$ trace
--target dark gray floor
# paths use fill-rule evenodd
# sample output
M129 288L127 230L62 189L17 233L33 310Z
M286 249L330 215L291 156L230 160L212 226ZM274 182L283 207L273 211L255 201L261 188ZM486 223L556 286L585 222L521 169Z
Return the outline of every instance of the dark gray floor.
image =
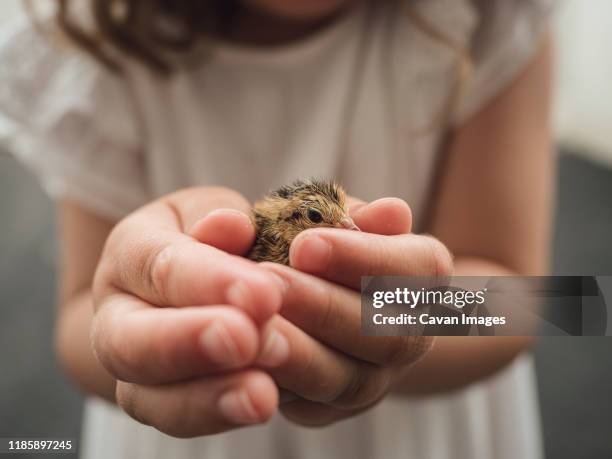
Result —
M58 436L79 437L81 398L65 381L53 357L51 335L53 313L55 273L53 267L54 240L53 217L50 203L38 188L34 179L7 157L0 155L0 318L0 436ZM535 350L547 454L548 458L612 458L612 338L549 338L541 341ZM612 274L612 172L565 154L560 161L560 200L555 248L555 272L561 274Z

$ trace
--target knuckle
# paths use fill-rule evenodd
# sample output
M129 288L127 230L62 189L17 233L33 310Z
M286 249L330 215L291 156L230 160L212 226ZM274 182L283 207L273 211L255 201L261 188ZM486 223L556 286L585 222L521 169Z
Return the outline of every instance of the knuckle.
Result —
M425 239L429 250L431 265L430 269L433 275L437 277L444 277L451 276L454 271L452 256L444 244L434 237L428 236Z
M115 225L107 237L102 254L102 258L111 257L116 253L119 252L124 238L124 234L128 234L128 228L125 227L128 226L129 217L119 222L117 225Z
M95 295L102 298L108 291L121 290L129 292L153 301L166 300L166 282L174 256L174 245L164 241L157 232L153 231L144 220L135 215L124 218L112 231L108 237L94 279Z
M112 330L107 333L107 337L102 341L99 356L104 367L114 376L118 379L128 379L127 374L132 365L133 357L131 357L131 353L122 341L121 336L117 331Z
M146 290L152 292L156 301L164 304L157 304L160 306L169 304L168 288L167 287L169 275L175 254L175 247L169 245L164 247L152 250L145 258L144 262L141 269L141 279L144 279Z
M410 340L413 337L393 337L385 344L382 354L381 352L380 364L386 366L391 366L402 363L406 360L407 356L411 351Z
M171 404L167 404L167 409L156 414L155 427L162 432L173 437L185 439L214 433L218 430L215 421L211 422L211 409L209 397L207 396L201 397L202 391L193 392L188 388L183 387L180 391L176 385L172 390L173 395ZM200 385L198 383L193 383L192 389ZM205 416L209 416L208 420Z
M410 336L403 336L401 337L396 337L388 343L382 355L381 364L385 366L391 366L409 364L416 362L430 349L433 339L432 337Z
M125 251L126 247L129 247L134 234L134 229L137 221L133 214L131 214L115 225L107 237L102 253L102 260L110 261L118 259Z
M103 299L111 292L119 279L119 274L123 271L116 268L120 267L118 261L123 258L118 255L123 251L122 247L124 244L119 240L124 238L120 234L123 224L119 223L110 233L105 243L92 280L92 292L94 303L94 311L98 310Z
M433 346L435 341L435 337L431 336L413 336L411 340L411 345L412 351L410 355L410 359L404 363L412 364L418 361L426 354L431 350Z
M153 426L160 431L170 436L178 438L190 438L208 433L206 426L202 421L203 414L207 412L206 404L201 401L202 397L172 397L172 403L168 404L168 393L162 395L160 391L166 390L153 386L140 386L136 384L118 382L116 386L115 395L118 406L131 417L142 424ZM153 411L149 408L155 400L166 404L166 409Z
M328 377L321 377L321 370L318 365L317 357L314 351L310 351L304 356L304 360L302 376L298 380L300 391L307 398L318 401L325 402L332 400L337 396L336 382L332 379Z
M142 424L152 425L143 412L142 405L139 401L139 388L137 385L121 382L117 382L115 394L117 405L131 417Z
M334 405L341 406L350 406L358 404L364 399L364 392L363 388L365 380L364 372L360 369L357 369L349 378L344 385L334 401Z
M138 357L138 352L135 346L126 345L125 338L125 333L122 331L123 327L115 323L116 319L107 319L104 324L96 324L92 329L92 337L94 344L94 352L99 361L112 376L119 380L127 380L134 379L133 375L138 373L139 367L142 367L142 361Z
M389 247L385 240L380 238L374 238L371 242L371 249L368 254L368 268L364 275L383 275L387 273L389 269L389 260L395 259L391 256L390 258Z
M413 240L414 236L410 234L406 234L383 238L377 238L372 241L372 250L368 255L371 268L365 275L413 275L415 270L413 258L404 254L413 252ZM389 241L394 241L391 245Z
M101 307L109 287L109 270L107 264L103 258L99 263L97 267L92 281L91 288L94 311L98 311Z
M389 387L390 381L388 372L371 364L365 363L360 363L352 374L332 404L335 406L346 408L359 408L368 406L379 400L384 394Z
M95 315L91 325L89 337L92 351L95 357L102 365L106 367L103 361L105 356L105 349L103 335L100 329L101 329L100 322L97 316Z
M336 305L333 289L325 288L322 293L322 314L318 314L316 318L316 328L320 330L325 330L329 329L334 326L334 320L337 314Z
M108 328L104 322L107 322L100 314L94 317L90 331L90 340L93 353L96 358L102 365L112 376L117 377L117 373L112 361L113 348L112 339L109 337Z
M184 367L181 363L181 354L186 353L177 342L177 336L174 327L160 325L156 330L154 336L149 339L146 346L148 358L155 360L157 370L163 369L164 376L156 375L154 371L149 377L152 382L158 382L162 379L165 379L172 375L180 375L186 372ZM145 374L145 368L142 368L141 374Z

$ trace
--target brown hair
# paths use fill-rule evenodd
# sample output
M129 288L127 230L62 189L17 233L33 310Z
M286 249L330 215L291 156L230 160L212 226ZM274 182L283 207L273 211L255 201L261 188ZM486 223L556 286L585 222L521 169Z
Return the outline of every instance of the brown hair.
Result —
M160 51L187 51L203 38L223 34L238 10L240 0L91 0L87 2L94 20L94 29L89 31L75 17L73 9L78 2L74 0L55 0L56 8L56 20L62 31L74 42L109 67L117 70L118 66L109 52L109 47L113 47L140 61L157 71L168 72L171 68L171 64L160 56ZM460 75L469 72L471 61L469 52L451 41L448 37L412 8L407 8L409 19L423 32L441 45L450 48L457 56ZM23 0L31 13L34 9L32 0Z
M73 9L77 4L83 5L82 0L56 0L56 21L62 31L76 44L96 58L109 69L120 73L121 67L113 51L118 50L136 59L163 76L170 74L174 66L169 56L188 52L204 39L224 34L239 10L240 0L88 0L87 5L94 20L93 29L87 30L75 16ZM440 46L447 48L456 55L455 85L452 93L431 124L418 131L429 131L434 127L445 123L451 118L458 106L472 71L473 64L469 50L456 43L428 19L408 5L406 9L409 20L423 33ZM33 0L24 0L27 8L33 13Z
M71 41L92 55L111 70L120 72L121 68L113 51L117 50L139 61L159 73L168 74L172 69L172 64L167 57L170 53L183 53L188 51L203 39L223 32L237 11L239 0L89 0L86 5L93 20L93 27L86 27L75 8L84 6L82 0L55 0L55 19L61 30ZM24 0L27 9L35 16L33 0Z

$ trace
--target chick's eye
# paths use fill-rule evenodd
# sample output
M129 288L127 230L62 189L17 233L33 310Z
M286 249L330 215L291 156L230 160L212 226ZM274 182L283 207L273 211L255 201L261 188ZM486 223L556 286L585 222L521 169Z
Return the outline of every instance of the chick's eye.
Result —
M307 213L307 216L310 221L314 223L318 223L322 222L323 218L320 212L314 209L309 209Z

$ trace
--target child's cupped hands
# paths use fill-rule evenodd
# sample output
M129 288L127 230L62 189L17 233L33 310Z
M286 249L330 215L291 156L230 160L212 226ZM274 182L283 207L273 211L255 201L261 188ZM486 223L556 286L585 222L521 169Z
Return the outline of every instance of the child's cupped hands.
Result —
M278 406L278 388L266 372L254 368L253 364L261 349L259 326L279 311L282 300L283 282L273 273L242 257L252 244L255 234L249 216L250 204L239 194L224 188L193 188L174 193L140 209L120 222L109 236L94 279L93 293L95 310L91 333L93 350L104 367L117 379L116 402L132 417L173 436L188 437L217 433L241 425L263 422L273 415Z
M453 264L446 248L432 237L411 234L410 208L400 199L383 199L367 204L352 200L351 215L363 232L321 228L302 232L291 246L291 268L271 263L256 264L244 258L254 239L249 203L235 191L219 188L197 188L178 192L144 207L122 221L108 239L94 282L95 315L92 330L92 346L101 363L117 380L116 401L129 415L170 435L188 437L211 434L268 420L279 407L278 387L296 396L281 405L282 413L295 422L308 425L322 425L351 416L375 404L432 345L429 337L368 337L361 335L359 281L362 275L449 275Z
M282 335L291 351L281 364L276 363L268 369L280 387L298 396L283 404L279 407L285 416L299 424L321 426L352 416L376 404L405 377L406 370L430 349L433 341L432 337L372 337L362 335L360 285L362 276L404 275L425 276L449 276L453 271L452 258L444 245L432 237L411 234L411 212L404 200L385 198L366 204L353 201L351 216L362 232L323 228L304 231L292 242L290 256L291 268L271 263L262 263L264 267L280 276L285 284L281 311L265 325L263 337Z

